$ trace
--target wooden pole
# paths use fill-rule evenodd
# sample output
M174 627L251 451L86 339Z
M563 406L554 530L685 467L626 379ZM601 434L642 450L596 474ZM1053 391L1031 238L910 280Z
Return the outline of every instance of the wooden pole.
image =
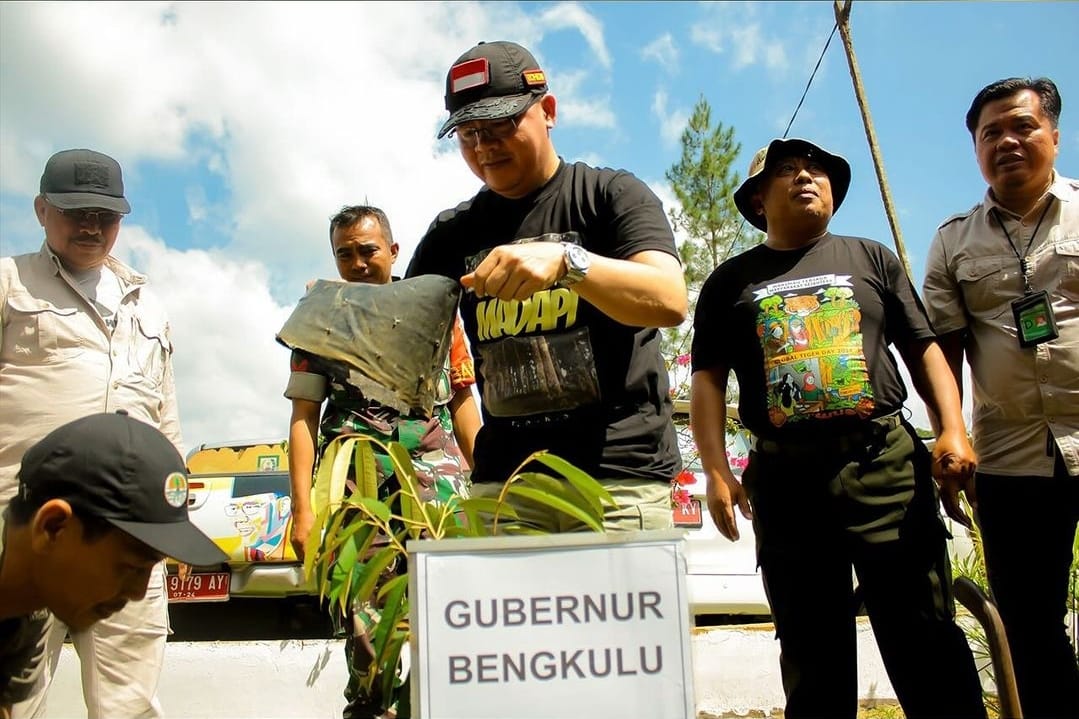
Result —
M834 11L838 28L841 36L856 96L875 167L882 199L894 240L898 256L912 282L913 277L888 184L877 140L852 43L849 22L850 11L853 0L848 0L844 3L840 0L834 0Z

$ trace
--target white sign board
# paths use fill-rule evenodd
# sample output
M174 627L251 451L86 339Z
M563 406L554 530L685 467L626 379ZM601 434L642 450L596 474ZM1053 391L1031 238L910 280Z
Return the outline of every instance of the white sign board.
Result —
M621 719L632 717L690 719L694 717L689 617L682 546L684 533L677 530L610 534L579 534L408 542L412 633L412 713L422 719Z

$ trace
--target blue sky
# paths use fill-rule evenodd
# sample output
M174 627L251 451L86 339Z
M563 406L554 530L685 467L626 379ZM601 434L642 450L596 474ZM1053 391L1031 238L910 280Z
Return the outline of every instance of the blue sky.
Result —
M402 248L400 271L435 213L471 195L479 187L450 142L437 141L445 72L456 57L479 40L512 39L534 50L560 103L554 144L565 158L632 170L672 204L664 173L679 157L678 135L699 95L710 100L715 118L736 129L742 172L754 150L783 133L834 23L831 3L143 3L0 3L0 253L35 251L42 239L30 206L45 159L60 148L89 147L110 153L122 162L133 212L124 222L116 253L152 277L172 316L182 420L188 445L285 435L287 355L272 339L309 278L334 276L326 229L327 219L340 205L366 201L386 208ZM1074 177L1079 170L1079 130L1072 104L1079 101L1079 71L1074 49L1079 3L891 3L858 1L851 12L854 44L907 249L919 284L932 231L947 216L972 206L985 192L963 120L971 98L987 82L1014 75L1050 76L1063 94L1059 171ZM831 229L893 244L840 40L836 34L790 132L846 156L853 166L853 186Z

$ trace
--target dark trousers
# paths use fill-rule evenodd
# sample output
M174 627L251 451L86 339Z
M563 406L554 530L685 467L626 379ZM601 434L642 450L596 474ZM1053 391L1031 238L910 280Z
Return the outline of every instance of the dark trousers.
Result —
M753 507L758 559L781 646L781 668L788 718L857 716L856 597L851 573L855 575L888 674L906 717L986 717L978 675L966 637L955 623L950 567L935 486L929 472L929 455L907 424L893 424L852 443L833 438L801 446L779 444L768 451L753 451L742 479Z
M1058 454L1053 478L976 474L977 520L982 538L991 593L1005 625L1024 718L1053 717L1079 717L1079 666L1065 630L1065 617L1074 542L1079 514L1079 477L1069 477Z

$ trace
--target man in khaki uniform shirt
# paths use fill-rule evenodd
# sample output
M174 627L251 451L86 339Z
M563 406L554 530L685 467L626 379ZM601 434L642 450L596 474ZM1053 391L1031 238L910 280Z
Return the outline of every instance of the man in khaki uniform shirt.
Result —
M983 541L990 588L1006 625L1024 717L1079 717L1079 667L1065 631L1066 598L1079 510L1079 182L1057 175L1053 166L1058 153L1060 96L1051 80L1013 78L992 83L976 95L967 117L979 166L990 187L983 201L968 211L949 218L939 228L930 250L923 290L928 312L958 380L964 353L972 371L974 394L974 444L980 463L972 486L946 485L941 493L950 515L958 518L957 493L964 489L974 506Z
M85 415L120 410L159 429L184 455L175 395L167 318L161 302L146 288L146 278L109 255L118 235L122 216L131 210L123 192L121 168L113 158L88 150L63 150L47 162L34 208L46 238L39 252L0 259L0 511L16 492L18 467L26 450L56 427ZM167 601L162 563L152 575L146 597L87 630L70 632L81 661L83 689L89 716L110 719L162 716L156 693L168 629ZM54 660L28 701L14 705L14 719L44 716L46 694ZM55 661L68 628L57 620L49 638L49 653Z

